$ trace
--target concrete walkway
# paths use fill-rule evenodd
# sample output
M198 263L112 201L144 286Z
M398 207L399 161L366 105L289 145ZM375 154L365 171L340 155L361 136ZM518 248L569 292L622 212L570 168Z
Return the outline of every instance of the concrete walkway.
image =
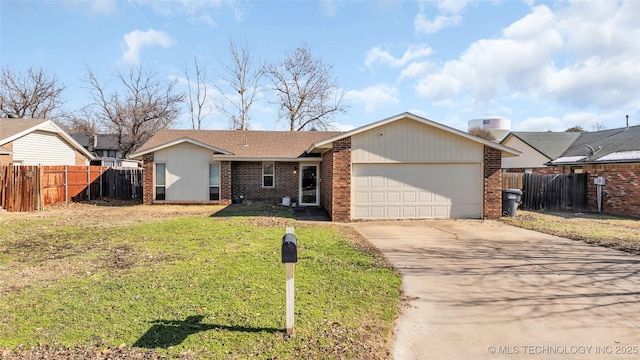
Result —
M376 245L402 273L405 295L412 299L399 318L395 329L394 358L399 359L640 359L640 257L604 248L517 228L491 221L400 221L396 222L364 222L351 225Z

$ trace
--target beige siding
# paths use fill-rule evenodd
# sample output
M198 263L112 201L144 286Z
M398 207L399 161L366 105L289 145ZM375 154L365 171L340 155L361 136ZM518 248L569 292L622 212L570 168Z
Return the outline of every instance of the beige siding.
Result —
M68 165L73 166L77 165L76 160L76 150L59 136L56 134L45 132L36 131L17 139L13 143L13 162L28 165Z
M209 201L209 164L213 163L212 158L212 151L189 143L182 143L169 148L157 151L154 156L154 163L166 163L166 201Z
M522 152L521 156L513 157L506 157L502 159L502 168L529 168L544 167L544 164L551 160L544 156L519 139L512 136L509 140L506 141L503 145L513 148Z
M405 119L390 123L362 133L357 134L352 137L352 163L391 163L410 162L414 163L471 162L482 162L483 145L436 128L409 119Z

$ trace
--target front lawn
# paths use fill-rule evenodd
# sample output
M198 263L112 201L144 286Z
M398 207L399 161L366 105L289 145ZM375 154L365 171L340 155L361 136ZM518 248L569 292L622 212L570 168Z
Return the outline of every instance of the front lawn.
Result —
M596 213L553 212L517 210L516 217L503 217L502 221L508 224L549 234L581 241L591 244L613 248L618 250L640 255L640 222L637 218L622 217Z
M268 216L244 216L240 213L192 214L176 208L177 217L166 216L167 208L137 205L137 210L163 213L162 220L148 216L134 221L116 216L99 225L67 221L68 215L60 217L37 214L0 214L0 338L0 355L10 358L51 348L61 351L80 352L92 349L101 353L129 353L133 356L200 358L351 358L374 359L388 357L393 323L398 313L401 279L351 228L331 225L299 225L294 220L283 217L280 210ZM299 243L299 261L296 267L295 337L285 336L285 267L280 261L280 244L286 226L294 226Z

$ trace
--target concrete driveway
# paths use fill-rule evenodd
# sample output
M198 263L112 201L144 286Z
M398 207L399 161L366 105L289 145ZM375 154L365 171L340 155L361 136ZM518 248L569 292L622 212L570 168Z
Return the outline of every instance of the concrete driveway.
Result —
M396 359L640 359L640 257L612 250L509 226L498 222L460 221L413 221L352 223L353 227L380 249L391 262L402 272L405 295L412 298L396 323L394 353Z

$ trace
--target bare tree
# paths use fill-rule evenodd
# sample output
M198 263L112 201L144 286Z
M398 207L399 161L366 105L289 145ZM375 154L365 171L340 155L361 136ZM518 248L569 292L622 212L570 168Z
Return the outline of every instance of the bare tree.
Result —
M109 131L118 135L119 149L125 157L144 143L159 130L167 127L178 117L180 104L184 101L185 95L174 91L177 80L170 81L163 83L156 79L157 74L145 71L140 67L130 69L128 74L119 73L114 75L122 87L122 92L107 92L105 85L101 84L93 72L88 69L88 81L94 102L95 114L99 122Z
M61 107L63 104L61 97L64 87L60 86L56 77L48 75L40 68L29 68L25 74L20 74L3 67L0 77L0 110L3 116L14 116L22 118L30 118L55 119L61 115Z
M473 127L469 129L468 133L475 136L486 139L486 140L495 141L496 139L495 135L490 131L490 130L479 127Z
M65 114L59 119L58 123L68 134L87 134L87 135L100 133L102 129L99 119L96 113L92 110L91 106L85 106L76 113L71 113Z
M194 74L195 78L192 83L190 70L188 64L185 65L183 72L186 78L188 87L188 93L187 91L189 109L191 117L192 128L199 131L202 127L202 123L205 117L211 113L211 110L205 107L208 98L207 89L207 73L206 64L201 64L196 56L194 58Z
M279 118L288 121L290 131L300 131L311 127L321 130L330 128L330 121L334 115L346 112L347 108L342 103L343 92L338 89L336 80L331 75L331 67L325 64L319 59L314 58L307 47L300 47L292 53L287 54L286 58L278 63L267 65L266 73L272 82L279 107Z
M600 131L608 129L604 123L597 122L592 125L592 131Z
M224 84L231 88L232 92L227 92L220 86L216 84L216 87L224 99L223 103L218 105L217 108L231 120L230 129L247 130L250 126L250 122L249 111L254 102L255 97L261 90L260 82L264 73L264 67L259 60L255 58L249 46L245 42L239 46L230 39L229 48L230 63L222 63L222 67L225 73L221 76Z

